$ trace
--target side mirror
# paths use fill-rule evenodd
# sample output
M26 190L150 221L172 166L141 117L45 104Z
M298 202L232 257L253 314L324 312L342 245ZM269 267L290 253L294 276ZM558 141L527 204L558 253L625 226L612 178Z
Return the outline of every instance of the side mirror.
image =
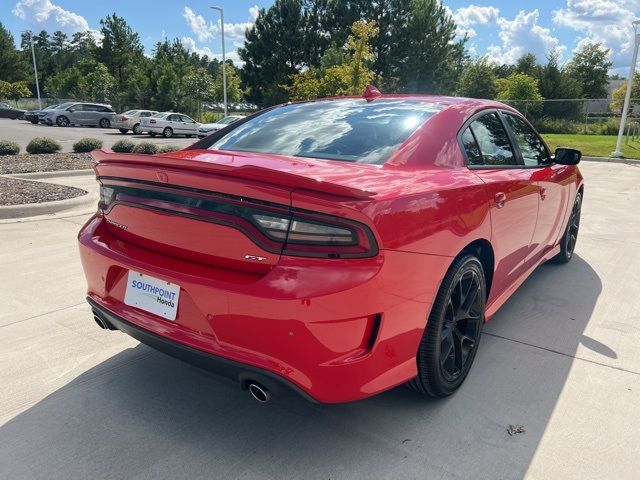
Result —
M75 112L75 109L74 109L71 107L66 110L71 113Z
M579 150L568 148L561 147L561 148L556 149L555 153L554 160L556 164L565 165L577 165L581 158L582 154Z

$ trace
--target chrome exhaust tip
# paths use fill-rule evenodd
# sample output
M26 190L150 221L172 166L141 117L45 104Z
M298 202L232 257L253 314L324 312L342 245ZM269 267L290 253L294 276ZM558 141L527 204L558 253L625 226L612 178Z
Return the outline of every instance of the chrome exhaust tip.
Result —
M107 325L105 323L99 316L94 314L93 318L97 325L101 328L107 330L109 329Z
M265 403L269 402L271 398L271 394L268 389L258 384L252 382L248 384L248 390L250 394L254 399L260 403Z

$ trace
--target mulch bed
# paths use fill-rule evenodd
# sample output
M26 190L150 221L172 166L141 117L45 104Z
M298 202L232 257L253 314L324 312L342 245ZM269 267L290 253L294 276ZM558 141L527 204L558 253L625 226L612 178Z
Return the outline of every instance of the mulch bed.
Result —
M47 183L23 180L4 177L0 177L0 206L16 205L32 203L37 203L74 198L85 194L86 192L78 188Z
M53 154L27 154L0 156L0 174L11 174L41 172L68 170L75 170L92 168L92 159L88 153L55 153Z

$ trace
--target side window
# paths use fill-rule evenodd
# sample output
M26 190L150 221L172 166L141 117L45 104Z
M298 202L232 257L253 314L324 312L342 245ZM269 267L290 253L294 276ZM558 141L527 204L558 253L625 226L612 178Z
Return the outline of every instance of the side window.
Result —
M512 114L505 114L504 116L512 132L521 153L526 166L537 166L549 164L551 160L548 152L543 142L532 128L522 119Z
M191 123L195 123L195 121L189 117L185 115L181 115L182 121L184 122Z
M515 157L506 131L496 113L489 113L472 122L470 127L476 139L485 165L508 166L519 165Z
M476 141L471 131L470 127L467 127L463 133L461 138L464 149L467 155L468 163L471 165L482 165L483 163L482 156L480 150Z
M76 104L69 107L74 111L86 111L86 105L82 104Z
M168 122L169 121L180 121L180 117L177 115L171 115L167 117Z
M139 116L142 117L149 117L151 116L151 112L141 112Z

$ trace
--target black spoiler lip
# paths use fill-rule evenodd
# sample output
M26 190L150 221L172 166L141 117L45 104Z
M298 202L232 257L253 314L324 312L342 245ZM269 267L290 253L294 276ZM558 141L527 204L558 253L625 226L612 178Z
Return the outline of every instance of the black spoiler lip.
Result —
M171 156L171 154L153 155L129 153L118 153L105 149L91 151L91 155L95 162L94 169L98 175L100 165L134 165L153 166L163 168L180 168L190 171L207 173L235 178L264 182L287 187L306 190L362 200L371 198L377 193L328 181L324 181L288 172L253 165L235 166L208 162Z

